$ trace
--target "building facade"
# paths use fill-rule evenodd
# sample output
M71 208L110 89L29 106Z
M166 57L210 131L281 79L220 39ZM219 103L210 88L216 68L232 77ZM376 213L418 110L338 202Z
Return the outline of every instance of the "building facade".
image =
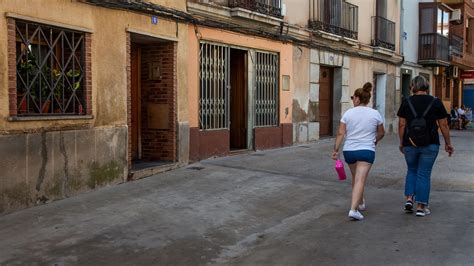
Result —
M0 6L0 102L0 154L3 159L0 163L0 213L64 198L105 185L124 182L129 179L151 174L153 170L141 171L144 165L150 164L171 167L187 162L189 146L188 136L187 89L187 63L188 26L185 20L186 1L116 2L92 1L54 1L1 1Z
M290 34L303 41L294 45L293 54L294 66L293 79L295 88L293 102L293 139L295 143L301 143L335 135L342 114L352 106L350 96L367 81L374 84L373 95L370 105L380 112L385 121L388 131L392 132L396 131L396 95L399 87L398 80L402 59L400 52L399 34L400 6L399 1L349 1L327 0L313 0L309 1L287 1L287 18Z
M189 27L189 39L188 81L189 87L188 102L190 133L190 159L194 161L215 156L226 155L234 151L247 150L258 150L292 145L291 105L292 93L291 75L293 70L292 53L292 45L281 40L280 28L283 22L280 1L197 0L188 2L188 12L199 21Z
M370 106L381 112L388 132L397 132L397 110L402 98L409 95L409 82L415 75L424 75L431 81L434 94L443 99L446 106L462 102L460 72L472 69L471 32L472 3L468 1L447 1L335 0L157 0L150 1L46 0L33 1L18 0L0 2L0 81L3 85L0 90L0 154L2 158L0 180L0 213L67 197L102 186L133 180L214 156L221 156L243 151L276 148L334 136L341 117L352 105L350 96L367 81L374 85ZM455 20L455 10L459 10L461 19Z

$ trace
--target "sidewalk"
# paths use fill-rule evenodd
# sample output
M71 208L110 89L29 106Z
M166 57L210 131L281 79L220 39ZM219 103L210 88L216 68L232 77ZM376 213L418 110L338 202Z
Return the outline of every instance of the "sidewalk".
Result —
M72 265L76 264L99 265L107 264L128 265L194 265L217 264L257 265L360 264L409 264L420 263L425 265L468 264L474 262L474 214L472 210L474 199L474 131L452 131L456 154L450 159L441 151L434 171L431 199L432 215L422 218L406 215L401 210L403 202L403 178L405 167L396 136L387 136L378 148L376 162L369 178L366 193L367 208L366 221L350 222L346 217L350 199L350 181L341 182L337 180L329 155L333 144L332 140L323 140L316 143L274 150L253 152L230 157L211 159L179 169L144 179L98 190L87 194L0 217L0 264L47 264Z

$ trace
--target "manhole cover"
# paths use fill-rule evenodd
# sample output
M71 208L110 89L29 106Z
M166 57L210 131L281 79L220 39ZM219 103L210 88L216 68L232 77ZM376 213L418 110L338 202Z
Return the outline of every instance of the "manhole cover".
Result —
M193 167L189 167L186 169L193 170L200 170L204 169L204 167L194 166Z

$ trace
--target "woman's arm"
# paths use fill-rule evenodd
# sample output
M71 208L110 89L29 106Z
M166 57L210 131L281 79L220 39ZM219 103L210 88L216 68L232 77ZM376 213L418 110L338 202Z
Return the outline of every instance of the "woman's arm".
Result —
M346 133L346 124L340 122L336 138L332 155L332 159L336 160L338 156L340 148L341 145L343 140Z
M446 118L441 119L437 120L439 126L442 134L445 141L445 151L448 152L450 158L454 150L454 149L452 145L451 146L450 133L448 123Z
M403 139L405 131L406 123L406 119L401 117L399 117L399 127L398 131L399 137L399 149L403 154Z
M377 126L377 132L375 144L376 146L378 142L383 138L385 134L384 126L385 125L381 124Z

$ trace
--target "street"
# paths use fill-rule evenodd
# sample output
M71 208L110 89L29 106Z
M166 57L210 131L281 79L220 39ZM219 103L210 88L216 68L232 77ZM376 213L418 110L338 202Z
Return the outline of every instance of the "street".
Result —
M451 131L455 152L450 159L441 147L432 177L431 215L421 218L406 214L402 211L405 162L398 148L398 136L389 134L379 145L374 166L368 178L365 196L367 207L364 221L353 222L347 218L350 201L350 179L338 182L330 154L334 139L326 139L313 143L279 149L244 153L227 157L210 159L175 170L136 181L99 189L83 195L20 211L0 217L0 265L18 264L59 265L324 265L472 265L474 259L474 130Z

